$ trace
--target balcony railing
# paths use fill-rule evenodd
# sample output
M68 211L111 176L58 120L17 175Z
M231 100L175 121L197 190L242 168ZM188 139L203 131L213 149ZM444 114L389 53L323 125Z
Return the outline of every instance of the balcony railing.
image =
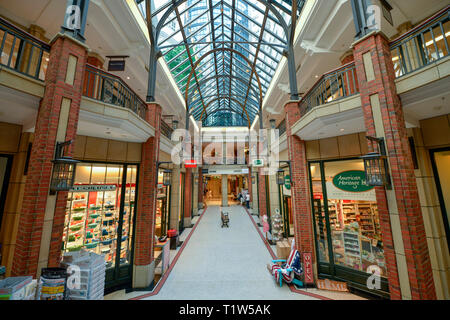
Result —
M450 18L450 6L448 6L430 18L395 40L390 44L396 77L400 77L415 71L449 55Z
M44 42L36 38L24 31L11 24L7 21L1 18L0 19L0 64L5 67L35 79L44 81L49 59L50 46Z
M168 125L164 120L161 120L161 131L162 135L163 135L169 139L171 139L172 134L174 130L173 129L173 128Z
M131 89L128 86L121 78L101 70L91 65L86 65L86 72L84 80L83 95L84 96L100 101L129 109L133 111L143 119L146 118L147 107L145 102Z
M286 134L286 121L287 120L283 119L280 124L279 124L277 128L279 130L279 134L280 138L285 132Z
M359 91L358 83L356 75L356 71L354 62L351 62L327 73L323 75L309 91L305 94L300 103L300 107L301 115L304 115L315 107L324 104L357 94Z

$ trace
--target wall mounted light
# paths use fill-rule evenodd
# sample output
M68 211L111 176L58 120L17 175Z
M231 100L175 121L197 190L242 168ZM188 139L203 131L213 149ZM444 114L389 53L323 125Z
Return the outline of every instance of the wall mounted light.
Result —
M384 138L376 138L367 136L366 138L373 143L376 143L378 147L378 152L372 152L360 158L364 160L364 167L368 186L383 186L390 190L391 186L391 181L389 173L389 169L386 152Z
M277 176L275 177L277 177L276 181L278 185L284 185L285 183L284 174L284 170L280 169L277 172Z
M276 127L276 120L275 119L270 119L269 121L270 123L270 127L273 129L277 128Z
M61 143L57 143L56 148L55 154L55 158L56 159L52 160L53 164L53 171L52 178L50 186L50 192L54 193L62 191L70 191L74 184L76 165L80 162L68 157L64 157L63 154L64 148L69 145L72 144L72 140Z
M163 175L163 185L165 186L169 186L171 185L172 173L170 170L164 170Z

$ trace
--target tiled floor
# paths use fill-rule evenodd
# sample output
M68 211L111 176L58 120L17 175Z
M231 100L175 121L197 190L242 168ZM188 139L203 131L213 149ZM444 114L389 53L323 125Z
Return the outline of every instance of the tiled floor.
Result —
M226 208L230 216L230 228L221 228L220 221L220 207L214 206L208 208L192 235L167 279L158 294L143 299L172 300L271 300L297 300L316 299L310 296L293 292L285 285L281 288L275 284L273 278L267 270L266 265L272 258L264 243L245 210L240 205ZM313 293L334 299L356 299L356 296L349 294L330 293L313 289L308 289L307 293ZM138 297L146 294L146 292L135 292L127 294L122 290L104 298L107 299L128 299ZM182 235L181 239L186 238L190 230L186 230ZM174 251L170 253L172 259L178 253Z

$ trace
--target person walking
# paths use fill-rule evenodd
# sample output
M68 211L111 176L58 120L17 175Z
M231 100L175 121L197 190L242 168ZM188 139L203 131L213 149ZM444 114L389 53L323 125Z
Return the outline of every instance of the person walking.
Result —
M246 198L246 205L247 209L250 209L249 205L250 199L250 195L248 191L245 196Z

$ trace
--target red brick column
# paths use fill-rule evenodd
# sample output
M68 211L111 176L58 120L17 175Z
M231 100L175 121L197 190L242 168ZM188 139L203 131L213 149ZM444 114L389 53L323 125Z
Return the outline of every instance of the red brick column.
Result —
M305 142L301 140L298 136L292 134L292 127L300 118L300 111L298 102L290 102L285 106L286 118L286 129L289 159L291 162L292 186L291 190L292 198L292 212L294 223L295 244L297 248L301 253L310 252L313 256L313 262L315 258L313 229L310 192L308 179Z
M267 189L266 180L266 175L262 175L262 167L256 170L258 170L258 182L257 180L258 186L258 206L259 216L261 217L265 215L267 215L267 211L266 200L267 202L266 195L266 187Z
M411 153L409 147L401 101L396 92L395 75L389 45L389 41L380 34L375 34L354 45L354 53L367 133L371 136L376 136L375 124L371 102L371 96L378 94L387 149L398 211L400 218L401 230L392 230L402 233L412 299L436 299L433 277L415 176ZM391 298L396 299L401 299L400 288L397 275L397 268L391 232L386 198L386 194L383 188L377 188L377 194L384 246L391 292ZM363 54L371 52L375 80L368 82L363 59Z
M160 138L161 130L161 115L162 109L158 104L149 103L146 118L148 123L155 128L155 136L150 138L142 146L142 157L139 176L138 206L137 208L135 244L135 266L148 266L154 259L154 252L153 254L155 228L156 210L156 203L157 181L158 177L157 170L157 163L159 160Z
M185 190L184 209L184 217L187 218L191 218L192 210L192 176L193 178L192 172L192 168L186 168L185 181L185 187L184 185Z
M64 97L71 100L65 140L72 140L76 136L81 99L82 83L88 49L66 36L56 37L52 44L46 76L46 86L44 96L41 101L35 128L35 136L30 158L27 179L25 187L21 216L18 228L16 244L12 268L12 276L18 276L27 275L36 276L38 265L45 213L53 165L52 160L54 159L57 133L62 102ZM66 203L67 199L67 192L62 192L58 194L54 219L53 232L51 237L49 265L59 264ZM70 54L78 58L73 85L65 83L66 73ZM72 148L67 148L65 155L72 156Z

